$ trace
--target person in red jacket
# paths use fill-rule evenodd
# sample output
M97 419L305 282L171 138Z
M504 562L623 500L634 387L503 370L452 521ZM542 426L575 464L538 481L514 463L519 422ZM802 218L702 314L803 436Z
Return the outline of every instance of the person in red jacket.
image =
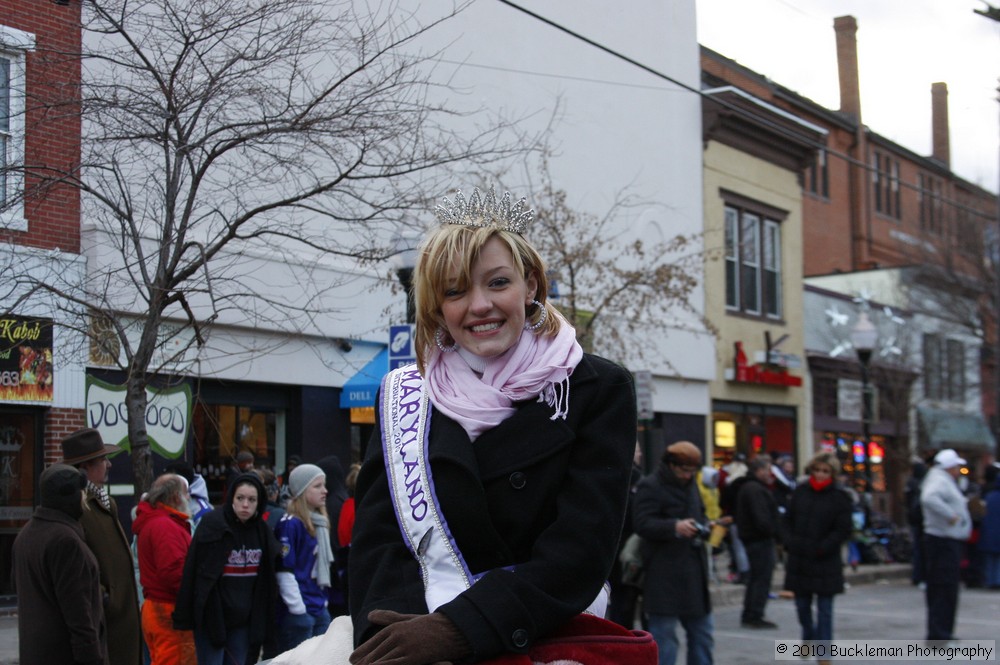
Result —
M141 620L143 635L150 652L151 665L194 665L197 661L192 631L175 629L172 624L172 616L181 582L186 557L191 540L188 506L189 492L187 482L181 475L165 474L156 479L144 500L140 502L132 528L137 540L140 581L145 598L142 608Z

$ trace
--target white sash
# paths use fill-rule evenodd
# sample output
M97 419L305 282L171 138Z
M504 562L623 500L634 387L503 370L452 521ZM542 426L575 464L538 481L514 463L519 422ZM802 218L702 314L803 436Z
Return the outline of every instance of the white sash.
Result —
M416 365L408 365L392 371L384 379L382 389L382 443L385 463L396 516L408 546L420 565L428 610L432 612L470 587L479 578L470 572L455 543L440 510L427 460L427 452L431 407Z
M453 538L440 509L427 459L431 413L431 405L416 365L408 365L389 372L383 380L381 395L383 455L396 517L408 547L420 565L428 610L432 612L457 597L485 574L474 575L469 569ZM605 616L608 599L608 588L605 584L586 612L601 617Z

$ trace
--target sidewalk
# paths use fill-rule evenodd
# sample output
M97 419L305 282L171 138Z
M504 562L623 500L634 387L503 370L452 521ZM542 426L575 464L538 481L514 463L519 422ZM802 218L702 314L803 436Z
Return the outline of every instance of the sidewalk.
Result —
M852 586L856 586L877 583L883 580L893 580L908 579L911 572L911 566L907 563L892 563L888 564L861 564L856 571L848 567L844 567L845 583ZM716 608L742 604L745 586L724 581L711 584L710 588L712 607ZM772 581L772 590L775 594L781 591L784 581L784 568L779 564L775 569ZM728 563L722 555L716 558L719 565L719 578L725 578Z

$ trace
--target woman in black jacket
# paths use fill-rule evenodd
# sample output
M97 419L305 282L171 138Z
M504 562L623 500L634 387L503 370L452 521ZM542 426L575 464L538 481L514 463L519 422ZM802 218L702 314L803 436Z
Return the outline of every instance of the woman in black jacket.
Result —
M356 665L420 665L442 661L483 662L502 655L523 654L589 609L603 617L608 596L603 586L610 572L624 518L636 435L635 397L631 376L620 366L583 352L574 330L547 300L547 274L541 257L522 235L532 214L523 203L475 191L468 201L461 195L438 212L442 225L431 231L420 247L414 277L417 315L415 347L418 364L392 370L383 381L376 410L378 427L357 480L357 511L349 564L350 605L357 648L350 661ZM606 630L628 631L607 621Z
M276 598L275 567L279 552L273 533L262 518L266 505L266 493L262 482L256 474L248 473L235 478L227 495L231 500L203 517L194 534L185 562L183 577L173 618L175 628L194 630L199 665L221 665L225 663L244 663L251 650L259 647L273 629Z
M816 455L807 466L809 481L798 486L792 494L786 514L785 547L788 555L784 588L794 593L803 640L809 642L828 643L832 638L833 595L843 592L844 584L841 555L841 546L851 535L851 502L846 492L836 485L835 479L841 467L834 453L824 452ZM817 616L813 621L812 602L816 596Z

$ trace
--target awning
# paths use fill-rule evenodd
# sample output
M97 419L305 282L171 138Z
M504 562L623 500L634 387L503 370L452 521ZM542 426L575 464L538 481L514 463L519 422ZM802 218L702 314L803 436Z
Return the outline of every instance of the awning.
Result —
M918 406L918 413L922 429L927 444L934 448L944 448L949 447L970 450L980 450L993 453L996 448L996 441L981 413L968 413L956 412L930 407Z
M343 387L340 398L340 408L374 407L377 393L383 377L388 371L388 349L386 346L356 374L346 381Z

